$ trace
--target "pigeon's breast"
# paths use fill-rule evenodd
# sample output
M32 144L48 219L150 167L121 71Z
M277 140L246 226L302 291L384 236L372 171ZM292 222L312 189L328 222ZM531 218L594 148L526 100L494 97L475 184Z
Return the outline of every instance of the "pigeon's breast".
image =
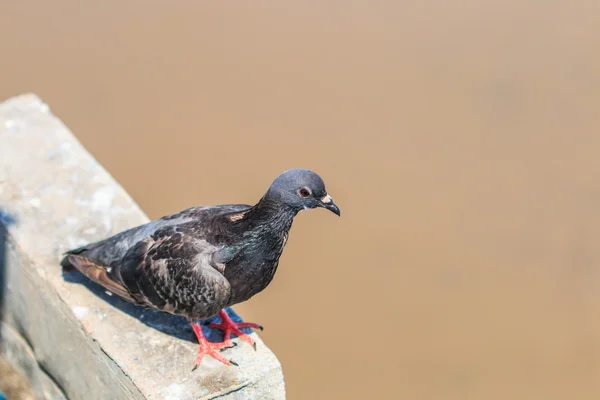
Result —
M247 300L259 293L267 287L273 279L279 264L279 260L287 240L287 231L274 237L264 238L257 242L258 246L251 246L247 248L231 263L227 264L225 271L225 275L230 283L232 290L232 297L229 305L236 304Z

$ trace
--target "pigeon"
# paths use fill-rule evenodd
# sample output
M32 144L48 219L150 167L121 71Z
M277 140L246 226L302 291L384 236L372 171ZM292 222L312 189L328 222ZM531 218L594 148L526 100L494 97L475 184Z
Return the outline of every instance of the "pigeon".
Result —
M233 321L225 311L227 307L246 301L266 288L273 279L294 218L299 211L322 207L340 216L340 210L327 192L322 178L315 172L305 169L290 169L277 177L256 205L233 204L194 207L127 230L108 238L66 252L61 264L66 271L74 268L109 291L132 303L151 309L187 317L200 344L194 367L198 367L206 353L226 365L238 365L219 354L222 350L233 346L231 339L232 334L256 348L254 340L240 330L244 328L263 329L259 324ZM225 331L222 343L209 342L202 332L201 322L218 314L222 322L208 325Z

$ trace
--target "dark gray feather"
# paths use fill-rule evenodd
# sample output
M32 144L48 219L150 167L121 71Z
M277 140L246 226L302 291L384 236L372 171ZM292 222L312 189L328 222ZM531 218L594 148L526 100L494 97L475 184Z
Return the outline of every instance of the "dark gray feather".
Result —
M326 206L319 200L327 194L322 179L310 170L290 170L280 175L256 205L225 205L210 207L195 207L125 231L103 240L69 251L62 264L65 268L73 266L95 281L129 301L154 309L185 316L192 320L209 318L223 308L247 300L267 287L275 274L294 216L302 209L325 207L339 214L339 210L328 197ZM310 197L299 194L310 192Z

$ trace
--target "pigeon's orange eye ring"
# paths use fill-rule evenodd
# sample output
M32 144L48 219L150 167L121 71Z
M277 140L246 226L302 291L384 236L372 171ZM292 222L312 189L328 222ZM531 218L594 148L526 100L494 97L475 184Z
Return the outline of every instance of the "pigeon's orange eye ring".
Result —
M312 194L310 190L306 187L303 187L298 190L298 195L303 198L307 198L308 197Z

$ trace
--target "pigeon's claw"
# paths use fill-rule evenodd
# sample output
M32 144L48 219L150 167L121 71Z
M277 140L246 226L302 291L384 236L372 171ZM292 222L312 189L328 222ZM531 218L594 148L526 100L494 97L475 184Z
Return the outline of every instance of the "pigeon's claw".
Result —
M216 328L220 329L224 331L224 343L231 343L231 335L233 334L245 341L256 350L256 344L254 340L247 334L243 333L240 329L246 328L250 328L263 330L262 326L256 323L242 322L239 323L232 320L224 309L218 313L221 319L221 323L211 323L207 325L212 328Z
M226 348L233 347L236 345L229 340L226 340L220 343L209 342L203 334L201 325L197 322L193 322L191 325L199 341L199 349L197 355L195 364L192 370L193 371L199 366L205 354L207 354L224 364L229 366L233 365L238 366L238 364L231 360L229 360L222 356L219 352Z

